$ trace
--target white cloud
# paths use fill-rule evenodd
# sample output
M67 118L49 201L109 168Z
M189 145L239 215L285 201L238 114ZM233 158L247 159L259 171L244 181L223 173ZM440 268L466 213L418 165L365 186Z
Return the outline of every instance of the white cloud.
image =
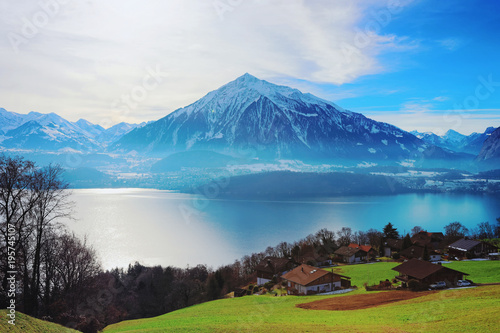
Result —
M432 99L435 101L441 102L449 100L449 97L445 96L438 96Z
M449 38L440 40L437 41L440 46L449 51L454 51L461 47L463 43L462 40L461 40L457 38Z
M45 12L36 1L3 3L0 8L0 34L6 37L0 40L1 64L0 99L4 108L22 113L34 110L41 112L55 112L71 120L83 117L95 122L109 125L121 121L134 122L159 118L179 107L186 105L242 74L248 72L261 78L276 81L297 78L312 82L340 84L350 82L363 75L378 73L385 70L376 57L381 53L405 48L403 38L391 35L379 35L367 28L386 23L380 17L389 10L375 1L257 1L219 1L231 7L220 16L214 5L217 1L184 1L180 0L139 2L135 1L68 1L66 5L52 6L46 21L41 20ZM148 72L147 67L158 67L168 75L130 110L112 106L124 95L139 91ZM17 46L18 54L12 48L12 36L24 37ZM26 39L23 34L34 24L36 32Z

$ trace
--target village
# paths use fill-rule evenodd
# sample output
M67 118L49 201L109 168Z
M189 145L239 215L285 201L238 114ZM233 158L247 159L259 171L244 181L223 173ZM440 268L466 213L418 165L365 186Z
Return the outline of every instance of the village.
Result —
M448 238L441 232L420 231L408 239L386 239L380 249L380 253L370 245L364 245L353 243L339 248L332 253L328 253L326 247L311 248L309 252L293 257L286 258L273 256L268 256L261 260L255 268L256 284L250 284L251 288L239 288L235 290L234 297L240 297L249 294L261 294L275 290L281 290L275 295L324 295L347 292L360 286L352 286L350 277L335 272L332 268L350 265L373 264L383 261L391 261L401 263L393 268L395 275L393 280L380 281L379 285L369 286L365 285L366 290L387 290L396 289L416 291L457 287L463 287L473 285L473 281L467 279L469 274L446 267L447 263L454 261L471 260L499 260L499 253L497 247L485 241L470 239L466 237L455 239Z

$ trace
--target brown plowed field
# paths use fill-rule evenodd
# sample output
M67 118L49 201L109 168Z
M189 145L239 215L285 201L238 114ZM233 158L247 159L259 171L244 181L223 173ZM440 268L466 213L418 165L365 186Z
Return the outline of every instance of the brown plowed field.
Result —
M416 298L435 293L436 291L415 292L405 291L388 291L384 292L380 292L371 294L362 294L358 295L334 297L326 299L315 301L308 303L297 304L296 306L304 309L321 310L329 310L338 311L363 309L405 300Z

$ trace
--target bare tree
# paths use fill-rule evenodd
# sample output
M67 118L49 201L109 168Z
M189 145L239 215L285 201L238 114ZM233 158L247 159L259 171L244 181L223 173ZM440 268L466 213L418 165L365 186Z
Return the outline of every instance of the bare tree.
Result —
M495 233L494 226L488 222L482 222L478 224L478 233L477 238L482 239L489 239L494 238Z
M73 289L83 286L86 281L100 272L100 265L97 259L97 255L93 249L87 245L86 238L82 241L73 234L64 233L58 237L53 245L53 250L55 254L57 277L61 286L63 291L67 291Z
M468 229L463 225L459 222L452 222L444 227L445 231L445 235L448 239L456 237L463 237L468 233Z
M357 244L361 245L365 245L369 243L369 239L368 234L362 231L356 231L354 234L353 239Z
M411 231L411 236L413 236L417 234L422 231L423 231L423 228L419 226L416 226L412 228Z
M342 229L341 230L337 232L338 237L337 241L341 246L345 246L349 245L352 241L352 229L348 227L342 227Z
M36 171L32 180L32 190L36 195L37 200L31 213L32 229L32 256L31 268L30 290L28 294L29 299L27 312L36 313L38 309L38 297L40 296L41 278L41 256L43 247L51 247L50 241L51 237L48 237L53 230L57 228L56 221L61 218L70 216L71 203L69 200L70 193L67 189L69 184L61 180L63 169L59 166L48 165L50 166Z
M33 175L35 171L35 164L29 161L26 161L19 157L12 158L0 155L0 215L1 219L0 226L1 237L0 242L0 253L3 258L7 258L7 251L11 253L15 253L15 260L1 260L1 271L3 275L2 281L3 291L7 290L7 276L4 272L11 271L23 272L23 289L28 284L27 275L28 271L29 243L32 230L32 226L29 223L29 217L37 200L37 194L31 190Z

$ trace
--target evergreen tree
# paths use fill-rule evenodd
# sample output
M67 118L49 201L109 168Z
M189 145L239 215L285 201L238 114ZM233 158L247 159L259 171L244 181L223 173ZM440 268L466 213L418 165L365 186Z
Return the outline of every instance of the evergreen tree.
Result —
M389 222L383 229L384 237L386 239L397 239L399 238L399 234L396 228Z
M408 248L412 246L412 242L409 234L406 234L406 235L403 240L402 248L403 250Z
M427 246L424 246L423 258L422 259L426 261L429 261L430 260L430 256L428 251Z

